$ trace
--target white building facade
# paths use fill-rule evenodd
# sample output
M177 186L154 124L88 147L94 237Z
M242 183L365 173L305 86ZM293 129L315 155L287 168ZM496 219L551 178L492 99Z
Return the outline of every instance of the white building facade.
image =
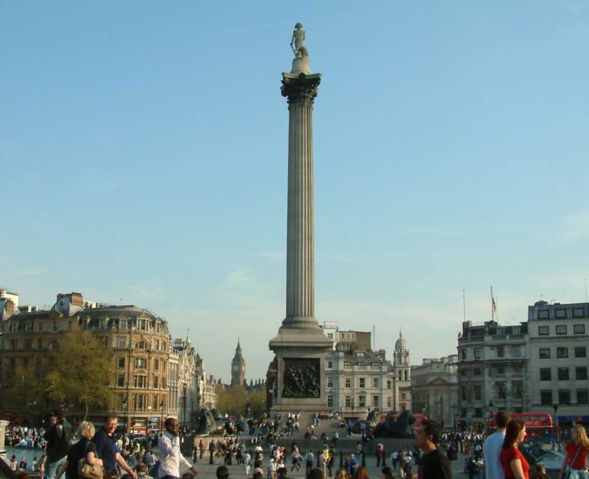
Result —
M433 359L424 359L421 365L412 367L411 385L412 395L412 412L421 413L432 419L436 420L442 424L444 428L456 426L458 407L458 379L457 372L458 356L455 354Z
M336 324L331 322L324 325L325 334L333 341L333 349L327 353L325 361L326 367L326 392L328 409L338 411L345 417L365 418L374 409L382 412L399 411L403 402L410 407L410 378L409 353L406 341L402 338L398 339L395 354L397 361L394 365L386 357L386 352L382 349L374 351L371 346L372 333L359 331L340 331Z
M589 422L589 391L588 370L589 328L589 303L550 304L545 301L539 301L528 307L528 322L530 350L530 376L529 387L532 411L555 412L560 423L574 423L580 416L582 422Z

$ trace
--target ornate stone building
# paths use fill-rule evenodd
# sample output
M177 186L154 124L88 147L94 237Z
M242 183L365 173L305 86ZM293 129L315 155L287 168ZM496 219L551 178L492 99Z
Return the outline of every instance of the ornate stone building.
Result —
M245 379L245 361L242 354L242 351L239 340L233 357L231 365L231 386L240 385L244 385Z
M507 410L513 412L529 411L530 398L527 391L529 347L528 340L528 324L524 322L518 325L506 326L499 325L496 321L488 321L479 325L474 325L469 321L462 323L462 331L458 338L458 362L457 366L458 382L458 415L460 420L467 425L477 425L484 426L490 414L499 410Z
M398 388L393 365L388 361L384 350L373 351L371 347L371 333L359 331L341 331L334 322L325 322L324 327L327 337L333 341L333 349L326 354L326 389L328 409L341 412L344 417L366 417L369 412L376 408L383 411L399 410L395 406L398 402L395 397L395 392Z
M179 339L175 339L173 343L173 352L178 358L178 417L180 425L191 429L194 424L194 414L199 410L198 397L198 382L197 359L195 348L192 345L188 335L185 340Z
M412 401L411 394L411 375L410 354L408 344L400 331L399 336L396 342L393 357L393 369L395 377L394 403L393 408L397 411L411 408Z
M424 359L421 365L412 367L411 383L412 397L412 412L421 413L442 423L444 427L450 427L456 424L458 401L457 366L458 357L455 353L446 357L431 359Z
M0 353L0 387L6 387L17 366L25 366L33 364L40 378L46 369L49 353L59 347L62 336L68 331L75 329L87 330L96 335L102 343L114 349L111 409L121 418L120 423L130 431L142 432L146 430L159 428L161 420L167 416L178 417L187 374L192 374L196 378L196 366L186 366L188 354L179 354L173 351L167 321L147 309L131 305L104 305L84 300L80 293L58 294L56 303L48 310L31 310L15 313L0 321L1 334ZM97 419L107 411L93 411L93 417Z
M204 361L197 352L195 361L196 365L197 385L197 404L198 408L204 408L210 410L216 407L217 399L216 389L218 384L213 375L207 376L205 368Z

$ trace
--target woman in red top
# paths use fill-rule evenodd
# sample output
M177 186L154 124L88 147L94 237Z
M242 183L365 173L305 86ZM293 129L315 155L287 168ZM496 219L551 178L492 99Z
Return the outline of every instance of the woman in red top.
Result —
M518 448L525 438L526 434L525 424L522 421L515 419L508 422L504 441L500 454L500 459L504 473L506 479L529 479L529 470L530 468L528 463Z
M589 439L583 425L577 424L571 431L571 437L572 441L566 444L566 454L561 471L561 477L564 477L567 468L570 467L576 472L579 479L585 479L589 478L589 475L586 470L587 468L587 455L589 448Z

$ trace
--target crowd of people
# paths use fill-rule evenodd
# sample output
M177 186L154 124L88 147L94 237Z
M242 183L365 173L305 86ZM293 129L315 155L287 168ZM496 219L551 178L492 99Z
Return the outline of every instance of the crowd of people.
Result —
M45 433L45 429L25 426L16 426L6 431L5 444L12 447L20 447L27 448L44 449L46 445L46 442L43 437Z
M46 449L31 461L12 455L9 467L16 473L39 471L43 479L107 479L194 479L197 474L195 465L199 462L217 465L219 470L228 477L229 466L240 466L245 476L255 479L288 479L288 475L304 471L307 479L320 474L322 478L351 479L367 479L365 437L357 441L354 452L344 455L337 447L339 437L336 431L329 438L325 432L320 435L322 446L302 451L294 439L288 447L278 445L276 440L300 427L298 413L268 418L248 425L251 436L247 437L231 434L228 428L221 437L194 440L190 462L181 453L182 440L177 421L171 418L166 419L162 433L142 437L135 441L127 435L115 435L118 422L115 416L106 417L103 425L97 429L92 423L83 421L75 432L60 410L53 414L47 429L17 426L7 432L7 443L11 446ZM456 460L459 454L465 455L464 472L471 479L545 479L547 473L539 463L531 467L519 448L526 436L525 424L503 411L496 414L497 431L489 436L469 431L442 432L439 423L425 419L417 430L415 449L385 450L382 442L377 442L372 452L383 479L448 479L452 477L450 460ZM583 426L577 425L569 432L570 441L563 447L564 457L560 477L568 479L589 479L587 471L587 454L589 450L589 440ZM312 435L320 419L315 416L307 432Z

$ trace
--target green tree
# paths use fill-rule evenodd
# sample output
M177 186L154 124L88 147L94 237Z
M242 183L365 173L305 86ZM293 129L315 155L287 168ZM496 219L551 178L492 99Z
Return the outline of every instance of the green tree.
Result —
M47 405L47 396L44 385L44 378L38 364L31 361L24 362L19 360L12 372L7 379L7 383L0 394L0 409L6 412L24 414L27 418L43 412Z
M56 402L79 405L83 407L85 420L91 407L103 408L110 405L111 395L109 386L113 381L113 350L101 344L97 338L88 331L72 330L65 334L61 343L61 347L56 350L50 358L47 379L49 396Z
M247 392L247 401L250 407L252 417L258 418L265 412L266 406L266 391L263 389L256 389Z
M245 414L245 409L247 401L245 389L243 385L239 385L231 386L226 388L221 385L217 386L217 408L220 413L240 416Z

